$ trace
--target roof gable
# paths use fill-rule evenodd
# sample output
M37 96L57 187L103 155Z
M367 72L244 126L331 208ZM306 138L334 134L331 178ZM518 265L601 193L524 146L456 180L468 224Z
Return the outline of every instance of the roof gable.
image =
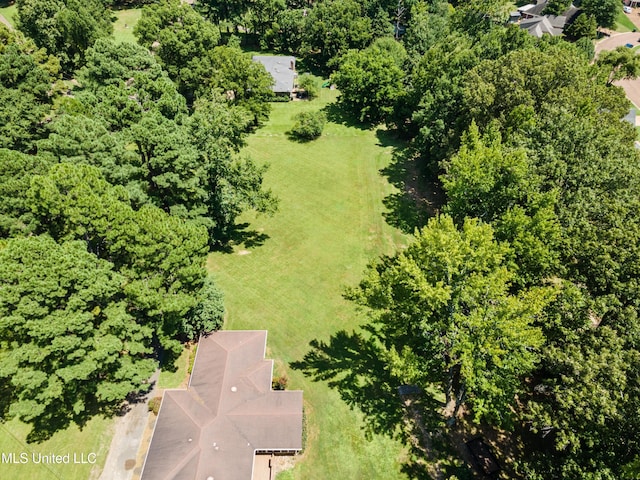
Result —
M253 456L256 450L300 450L302 446L302 391L271 391L273 361L264 359L267 331L221 331L201 338L188 390L171 390L165 391L141 478L157 480L161 479L204 478L212 477L218 480L249 480L252 474Z
M295 66L296 57L290 56L253 56L251 60L261 63L273 78L275 82L271 89L276 93L289 93L293 90L296 75Z

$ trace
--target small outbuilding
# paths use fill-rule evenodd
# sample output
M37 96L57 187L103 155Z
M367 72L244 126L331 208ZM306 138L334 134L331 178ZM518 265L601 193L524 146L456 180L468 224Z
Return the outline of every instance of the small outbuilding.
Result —
M301 391L272 391L272 377L273 361L265 359L267 331L219 331L200 339L190 382L187 389L165 391L149 448L141 474L141 480L180 480L184 479L247 480L254 478L254 466L265 463L255 461L256 454L292 454L302 449L303 400Z
M274 80L274 84L271 88L276 95L286 96L290 96L295 88L295 83L297 75L296 70L296 59L292 56L252 56L253 61L261 63Z

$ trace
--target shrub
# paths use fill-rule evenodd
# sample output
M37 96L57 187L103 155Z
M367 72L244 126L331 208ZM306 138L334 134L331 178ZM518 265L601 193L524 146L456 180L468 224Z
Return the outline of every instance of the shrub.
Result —
M288 384L288 378L286 375L282 375L277 377L272 380L272 389L275 390L286 390L286 388Z
M321 89L322 81L320 77L310 74L302 74L298 80L298 84L299 88L304 90L309 100L317 98Z
M306 141L312 140L317 138L321 135L326 122L326 114L322 111L316 111L314 112L301 112L294 117L295 122L290 132L289 132L291 136L299 140Z
M149 400L148 405L148 411L153 412L157 417L159 410L162 401L162 397L160 395Z

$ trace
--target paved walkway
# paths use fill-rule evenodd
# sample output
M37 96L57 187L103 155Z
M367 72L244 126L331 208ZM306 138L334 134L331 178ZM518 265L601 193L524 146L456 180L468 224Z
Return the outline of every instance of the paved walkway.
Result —
M153 387L139 402L130 406L130 410L117 420L114 434L104 468L99 480L131 480L134 475L138 476L142 465L138 457L138 452L148 423L149 413L147 403L149 399L156 395L156 385L160 371L156 371L151 380Z

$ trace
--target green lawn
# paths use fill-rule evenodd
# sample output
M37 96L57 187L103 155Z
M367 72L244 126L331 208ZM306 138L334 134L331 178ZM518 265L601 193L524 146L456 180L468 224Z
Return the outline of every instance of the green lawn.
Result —
M136 43L136 39L133 34L133 29L140 17L142 10L140 9L127 9L123 10L115 10L113 13L117 20L113 23L114 29L114 36L117 42L125 42Z
M225 292L228 315L225 329L268 329L268 356L285 365L303 358L312 339L327 340L330 334L342 329L352 330L362 319L351 304L342 298L344 286L357 284L367 263L382 253L390 253L407 240L384 222L382 199L395 191L378 172L391 161L392 147L381 146L375 132L330 122L319 140L302 144L289 140L285 134L293 123L291 117L299 111L319 108L335 98L335 92L323 89L321 98L312 102L274 103L270 120L266 126L250 137L244 152L258 161L271 164L264 183L281 199L279 212L274 217L248 216L242 220L249 223L247 242L235 246L233 253L215 253L210 256L209 267ZM387 479L405 478L401 471L403 447L385 436L365 437L360 414L347 406L334 389L305 377L301 372L288 369L289 389L303 389L308 426L308 441L304 457L294 470L282 477L308 480L332 478L347 479Z
M621 10L617 13L616 19L615 30L619 32L630 32L635 30L636 28L632 21L629 19L628 14L626 14Z
M185 349L176 361L172 367L176 370L174 371L170 368L163 369L160 373L158 383L158 388L163 389L169 389L180 388L187 379L188 371L190 360L190 355L191 349Z
M4 16L12 25L15 25L14 15L16 14L17 10L17 8L15 4L10 5L6 2L0 2L0 15Z
M24 440L31 427L15 420L5 423L0 423L0 451L4 457L0 463L0 480L23 480L27 479L40 480L54 480L58 479L71 480L85 480L98 478L104 464L111 440L111 430L113 422L97 416L89 422L81 432L76 426L57 433L48 441L38 444L29 444ZM38 453L47 456L51 454L63 456L69 454L67 458L61 458L62 463L35 463L39 461ZM10 463L9 456L13 452L15 463ZM19 463L23 458L25 463ZM95 460L94 464L88 463Z

